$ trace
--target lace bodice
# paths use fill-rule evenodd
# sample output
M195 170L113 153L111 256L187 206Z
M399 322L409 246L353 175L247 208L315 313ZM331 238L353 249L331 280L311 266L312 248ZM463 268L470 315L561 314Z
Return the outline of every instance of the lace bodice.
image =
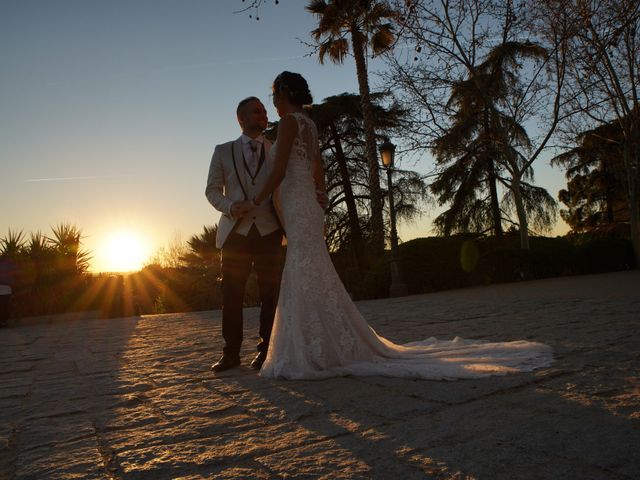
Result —
M317 154L318 144L318 135L315 124L309 117L302 113L292 113L298 124L298 131L294 139L285 175L280 188L280 192L282 203L282 212L287 228L287 240L292 241L290 235L295 236L309 226L307 221L323 221L322 209L320 209L316 200L315 185L313 178L313 160ZM270 152L274 157L278 147L277 140Z
M298 124L298 131L293 143L284 178L280 186L280 196L282 207L282 215L286 228L288 245L302 243L306 243L309 239L308 231L323 231L324 221L324 213L317 201L313 173L313 161L318 152L318 137L315 124L308 116L302 113L292 113ZM324 237L317 238L313 236L317 248L325 249ZM271 151L274 156L278 148L277 141ZM308 247L303 245L303 250Z

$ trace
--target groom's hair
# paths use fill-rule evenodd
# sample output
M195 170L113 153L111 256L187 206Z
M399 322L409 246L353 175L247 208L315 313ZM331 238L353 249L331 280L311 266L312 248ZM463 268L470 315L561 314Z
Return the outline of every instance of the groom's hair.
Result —
M244 106L248 103L254 101L260 101L260 99L254 96L250 96L240 101L237 107L236 112L237 115L241 115L240 114Z

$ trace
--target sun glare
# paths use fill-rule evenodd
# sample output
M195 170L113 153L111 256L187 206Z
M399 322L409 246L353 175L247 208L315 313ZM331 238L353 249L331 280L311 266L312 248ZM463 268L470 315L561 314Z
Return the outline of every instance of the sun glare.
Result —
M110 235L106 240L103 247L103 251L104 265L103 270L111 272L123 272L136 271L142 268L147 255L145 245L140 236L131 232L122 231Z

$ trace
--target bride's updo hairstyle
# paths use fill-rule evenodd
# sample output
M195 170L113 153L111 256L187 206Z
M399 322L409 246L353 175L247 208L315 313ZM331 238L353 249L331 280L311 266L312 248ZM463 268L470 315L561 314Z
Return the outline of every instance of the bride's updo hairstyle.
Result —
M313 98L311 94L306 80L300 74L287 71L284 71L276 77L273 83L273 92L286 95L291 103L298 106L309 105L313 103Z

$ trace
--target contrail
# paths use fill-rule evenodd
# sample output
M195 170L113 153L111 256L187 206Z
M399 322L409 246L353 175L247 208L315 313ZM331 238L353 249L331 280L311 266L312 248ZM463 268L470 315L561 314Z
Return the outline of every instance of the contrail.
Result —
M40 178L32 179L27 179L23 180L24 183L43 182L69 181L84 180L102 179L113 178L120 178L127 177L124 175L103 175L99 176L85 176L63 177Z

